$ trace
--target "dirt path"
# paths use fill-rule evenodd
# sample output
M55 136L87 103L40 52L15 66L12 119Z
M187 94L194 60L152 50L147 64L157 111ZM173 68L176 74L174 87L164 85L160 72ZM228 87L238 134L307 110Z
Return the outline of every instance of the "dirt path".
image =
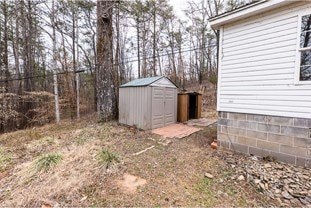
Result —
M215 151L210 148L208 144L216 132L214 127L209 127L186 138L167 141L149 132L144 132L116 125L115 123L99 124L83 121L78 123L64 123L60 125L50 125L35 129L15 132L0 136L1 158L10 158L6 160L0 159L2 167L0 177L0 206L40 206L45 205L58 206L220 206L262 206L274 203L244 181L225 180L232 176L233 170L225 162L215 156ZM57 152L62 157L61 161L48 171L38 171L34 168L38 157L44 154ZM98 153L103 149L108 150L118 156L118 162L108 168L99 162ZM152 146L155 146L138 155L133 154ZM213 177L205 177L206 173L210 173Z

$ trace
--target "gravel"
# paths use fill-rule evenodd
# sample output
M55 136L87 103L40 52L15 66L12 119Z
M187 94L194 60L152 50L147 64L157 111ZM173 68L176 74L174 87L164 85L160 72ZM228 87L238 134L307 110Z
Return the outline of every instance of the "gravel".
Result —
M216 155L222 159L232 168L234 175L230 178L239 182L246 180L246 182L251 184L264 194L275 200L282 206L311 206L311 169L273 161L266 161L251 155L251 157L226 151L218 151Z

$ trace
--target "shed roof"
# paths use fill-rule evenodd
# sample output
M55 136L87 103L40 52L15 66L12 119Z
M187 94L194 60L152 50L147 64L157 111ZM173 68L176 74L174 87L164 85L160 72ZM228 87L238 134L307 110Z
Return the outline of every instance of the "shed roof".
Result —
M121 87L136 87L147 86L155 82L164 77L165 76L155 76L157 77L152 77L137 79L129 82L120 86Z

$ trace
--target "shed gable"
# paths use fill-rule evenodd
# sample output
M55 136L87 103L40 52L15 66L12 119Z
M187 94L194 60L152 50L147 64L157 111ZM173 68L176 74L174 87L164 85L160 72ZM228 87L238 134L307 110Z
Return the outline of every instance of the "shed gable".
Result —
M158 76L154 77L150 77L137 79L129 82L120 86L120 88L129 87L136 87L153 86L157 86L166 87L177 88L175 84L170 80L167 78L163 76Z
M173 88L177 88L170 80L165 77L162 77L162 78L156 81L149 86L165 87Z

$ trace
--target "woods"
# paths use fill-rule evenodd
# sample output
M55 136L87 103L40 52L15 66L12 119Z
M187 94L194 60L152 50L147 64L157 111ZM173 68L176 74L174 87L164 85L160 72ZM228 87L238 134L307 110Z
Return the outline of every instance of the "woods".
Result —
M37 1L29 0L1 0L0 5L0 88L1 92L0 99L2 116L0 131L19 128L31 125L31 121L48 114L39 123L49 122L55 120L55 113L46 110L45 103L56 105L54 96L57 89L59 96L60 118L77 118L80 114L97 111L100 120L108 120L117 117L118 93L118 86L135 78L164 75L168 77L183 89L190 83L209 83L216 85L217 75L217 31L213 31L208 24L208 18L221 12L233 9L247 2L242 0L188 1L182 16L177 16L169 0L119 1L98 1L86 0L82 1L42 0ZM49 98L39 99L36 94L49 94ZM57 88L54 85L53 73L58 78ZM27 100L30 96L32 101Z

